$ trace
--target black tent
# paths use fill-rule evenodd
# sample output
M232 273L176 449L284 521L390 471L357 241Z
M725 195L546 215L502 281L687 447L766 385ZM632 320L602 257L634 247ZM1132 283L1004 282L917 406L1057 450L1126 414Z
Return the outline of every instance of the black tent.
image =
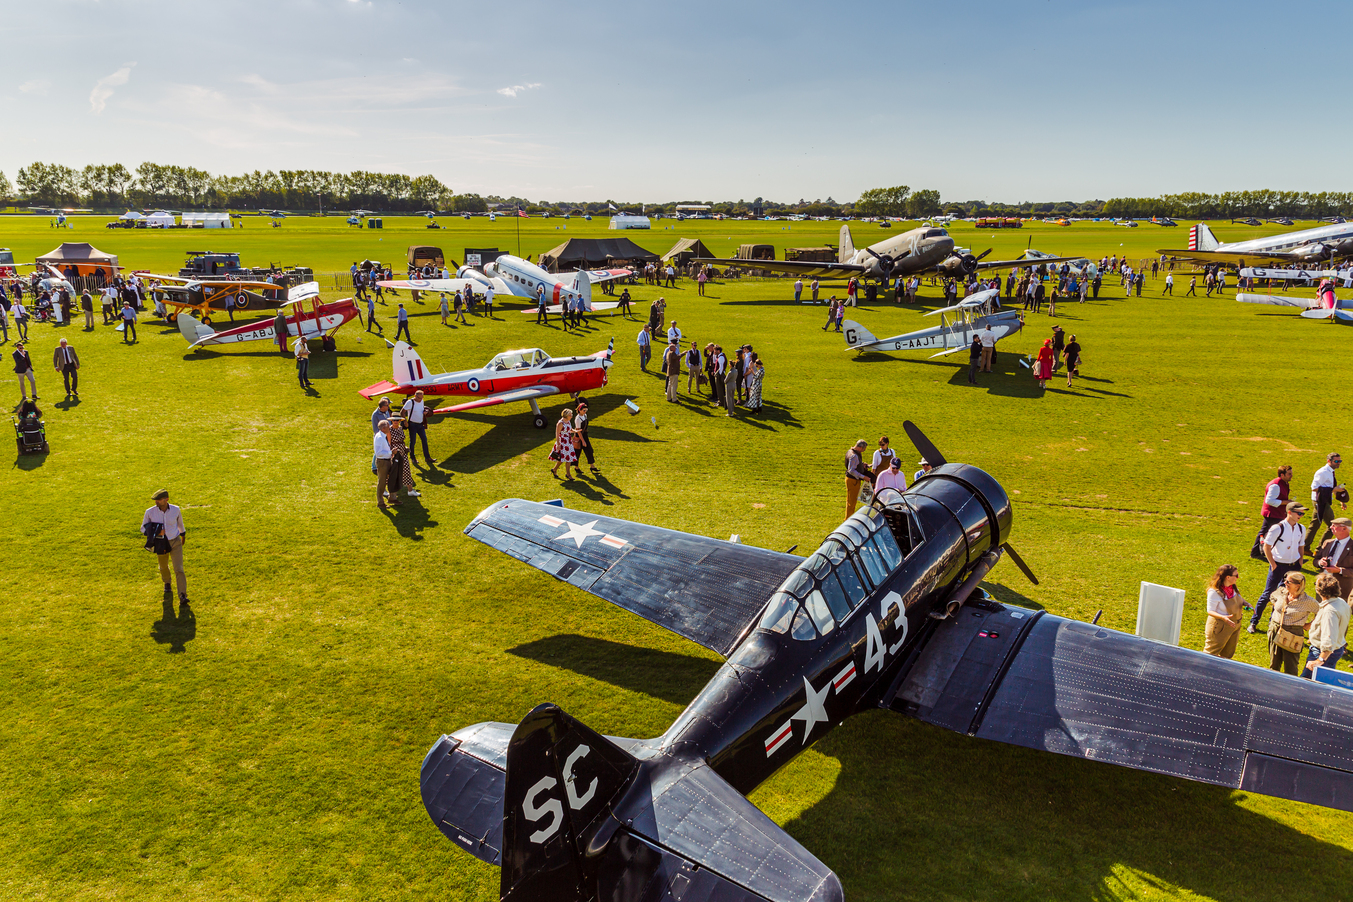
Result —
M629 261L658 262L660 258L655 254L639 246L626 237L598 239L571 239L541 255L540 265L547 270L582 268L596 268L610 261L624 260Z

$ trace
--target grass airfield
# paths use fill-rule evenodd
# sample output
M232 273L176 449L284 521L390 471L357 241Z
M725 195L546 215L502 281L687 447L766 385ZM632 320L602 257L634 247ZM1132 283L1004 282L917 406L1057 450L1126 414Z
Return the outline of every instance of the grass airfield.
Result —
M1062 306L1057 322L1084 345L1084 379L1042 392L1015 360L1051 334L1047 316L1031 316L1022 334L1000 344L998 372L966 385L966 356L853 355L821 328L826 309L793 304L790 280L715 284L702 300L693 287L632 289L640 310L661 294L689 340L752 344L767 362L762 417L725 419L700 399L664 403L660 377L638 371L635 321L598 316L581 336L539 326L511 303L467 326L441 327L433 298L410 306L417 350L436 369L476 367L504 348L536 345L555 355L592 352L617 339L610 385L590 396L601 477L561 484L548 473L549 432L534 430L524 404L435 419L428 435L442 470L416 474L422 494L388 518L375 510L367 404L356 390L390 375L389 350L351 323L337 334L338 352L312 358L313 395L299 391L292 363L262 345L189 355L179 332L142 320L140 343L125 347L111 327L30 327L52 453L15 459L2 483L11 511L0 625L0 742L5 758L0 797L11 827L0 835L0 896L30 899L496 899L499 872L459 852L432 826L419 800L418 764L437 735L483 720L516 721L538 702L553 701L601 732L646 737L663 731L718 667L713 654L463 537L462 527L501 497L563 498L567 507L807 553L843 518L842 456L853 439L886 433L909 456L900 421L913 418L949 457L982 466L1003 483L1015 503L1014 543L1043 582L1033 588L1007 563L986 584L1000 599L1131 631L1142 579L1188 590L1182 644L1202 647L1204 584L1219 563L1237 562L1250 601L1262 591L1263 567L1247 558L1264 484L1282 462L1296 466L1295 498L1329 450L1344 450L1340 403L1322 403L1353 331L1226 298L1159 298L1160 280L1130 300L1112 279L1095 302ZM1346 897L1353 870L1353 815L969 739L880 711L848 720L751 795L753 800L841 877L848 899L1274 899L1297 886L1321 899ZM335 272L366 256L401 262L407 244L437 243L459 261L465 246L509 249L534 256L570 237L607 235L605 221L449 219L435 232L420 218L386 218L384 231L348 229L340 219L246 220L242 232L104 231L104 217L76 218L74 230L52 230L44 217L0 217L0 242L23 261L64 241L90 241L131 268L176 271L185 250L239 250L248 266L273 261ZM1084 223L993 233L955 224L958 244L1008 258L1024 249L1137 259L1186 243L1188 230ZM195 621L165 617L157 571L136 530L152 490L165 486L183 508L189 531L185 554ZM628 235L659 254L681 237L698 237L721 255L748 241L800 247L835 241L839 223L700 222ZM880 302L849 313L880 337L924 327L940 293L927 285L921 310ZM67 405L48 361L62 335L80 351L82 402ZM1260 664L1264 637L1243 635L1238 658ZM1266 234L1265 228L1218 225L1222 241ZM857 247L886 235L878 226L854 223ZM393 302L377 315L393 335Z

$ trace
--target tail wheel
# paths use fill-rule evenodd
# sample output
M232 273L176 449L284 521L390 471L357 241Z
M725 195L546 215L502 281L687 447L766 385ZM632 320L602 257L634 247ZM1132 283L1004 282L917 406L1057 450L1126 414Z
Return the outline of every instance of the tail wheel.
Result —
M547 427L547 419L542 415L534 415L533 422L534 428L543 429Z

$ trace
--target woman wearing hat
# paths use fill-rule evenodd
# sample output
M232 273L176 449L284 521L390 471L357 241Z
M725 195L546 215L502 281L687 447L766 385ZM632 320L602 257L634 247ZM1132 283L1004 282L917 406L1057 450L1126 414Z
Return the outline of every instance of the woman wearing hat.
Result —
M1051 379L1054 356L1052 345L1052 339L1046 339L1037 354L1034 370L1034 376L1038 380L1040 389L1046 387L1046 382Z
M1273 592L1271 598L1273 606L1268 633L1268 644L1270 656L1270 669L1298 676L1300 655L1304 645L1304 630L1314 619L1319 607L1318 602L1305 592L1306 575L1299 570L1291 570L1286 574L1283 585Z

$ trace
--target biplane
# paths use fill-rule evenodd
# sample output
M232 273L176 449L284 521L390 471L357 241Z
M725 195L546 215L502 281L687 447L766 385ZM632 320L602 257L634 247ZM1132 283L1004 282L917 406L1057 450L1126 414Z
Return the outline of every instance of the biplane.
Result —
M279 308L285 318L287 337L304 336L308 341L319 336L324 350L334 350L333 334L336 330L359 315L357 305L351 297L326 304L319 299L318 283L310 282L290 289L291 295ZM190 343L189 349L194 351L204 346L257 341L275 342L277 338L276 318L267 318L219 332L206 323L198 320L185 310L177 315L176 322L181 333Z
M977 292L955 305L928 312L926 316L941 316L941 325L880 340L858 323L848 320L843 323L843 332L848 349L859 352L869 350L885 351L938 350L932 357L938 357L971 347L973 336L989 327L998 340L1020 331L1023 325L1022 315L1017 310L1001 308L998 289L988 289Z
M266 281L245 279L206 279L158 274L137 270L136 275L149 284L149 292L162 292L164 304L174 309L175 314L191 311L200 314L205 322L209 322L212 311L226 312L233 322L235 313L271 310L283 305L289 299L287 287ZM314 284L317 293L317 283L306 283L291 290Z

